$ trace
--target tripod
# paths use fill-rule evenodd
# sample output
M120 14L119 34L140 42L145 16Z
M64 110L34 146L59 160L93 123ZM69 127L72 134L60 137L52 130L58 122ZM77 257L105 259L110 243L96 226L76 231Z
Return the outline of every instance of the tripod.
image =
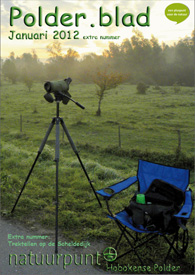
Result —
M64 122L63 118L59 117L59 107L60 101L57 97L56 99L56 117L53 118L51 123L50 124L45 136L41 144L36 157L32 166L27 176L23 186L15 203L12 209L11 213L13 213L22 193L23 192L26 185L35 166L37 161L43 150L47 140L55 124L56 126L56 138L55 149L55 153L56 171L56 202L55 200L56 208L56 214L55 235L55 253L58 253L58 207L59 203L58 198L58 181L59 183L58 176L59 161L60 149L59 141L60 127L60 123L66 135L73 150L77 157L84 172L93 191L100 206L101 207L102 207L101 203L96 193L91 181L83 164L81 160L75 145L72 139ZM77 102L76 102L71 99L77 105L83 109L85 108Z

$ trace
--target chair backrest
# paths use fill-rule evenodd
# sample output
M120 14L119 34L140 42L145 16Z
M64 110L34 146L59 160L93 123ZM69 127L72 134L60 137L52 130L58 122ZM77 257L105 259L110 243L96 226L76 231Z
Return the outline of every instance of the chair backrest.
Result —
M185 169L177 168L163 165L149 162L143 160L139 160L138 169L138 173L137 173L139 185L139 191L142 193L146 191L154 179L159 179L169 183L179 188L184 191L185 191L189 183L189 170Z

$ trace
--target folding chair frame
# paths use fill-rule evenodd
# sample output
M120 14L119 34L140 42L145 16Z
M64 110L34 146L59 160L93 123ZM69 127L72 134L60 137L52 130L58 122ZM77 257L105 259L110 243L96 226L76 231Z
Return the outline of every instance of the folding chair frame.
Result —
M179 212L175 216L177 220L178 225L174 233L163 233L159 231L149 231L139 230L135 227L135 231L132 224L130 225L124 222L119 216L123 214L127 211L124 210L115 214L113 214L110 208L109 201L115 195L128 188L133 184L138 181L138 176L131 177L125 180L115 184L109 187L97 191L97 195L98 194L104 197L109 214L108 217L114 220L119 228L121 232L121 234L115 246L116 250L117 249L123 237L125 238L129 245L130 245L131 249L120 255L115 259L117 260L128 254L132 252L136 255L142 265L144 265L142 260L137 251L137 249L146 244L146 243L159 236L164 238L167 243L169 247L167 254L164 259L165 264L172 250L174 251L179 258L183 258L188 246L188 230L185 225L187 220L190 216L192 209L192 205L191 190L185 190L185 201L183 206ZM180 240L179 239L179 229L183 230L181 237L182 247L181 245L181 249L178 244ZM136 233L136 237L131 234L129 230L134 230ZM143 237L139 237L140 233L145 235Z
M169 247L167 254L164 259L163 263L167 263L166 262L172 250L176 253L179 258L183 258L188 246L188 229L182 225L181 229L183 230L181 242L182 242L182 246L180 249L178 245L179 239L179 232L180 228L179 223L175 232L171 234L163 233L159 232L143 233L145 232L141 233L136 232L136 236L134 237L131 233L128 227L123 225L121 222L119 222L110 210L109 203L108 204L109 199L106 199L106 202L107 208L110 214L108 217L114 220L116 223L121 232L121 234L115 246L115 249L117 249L123 237L125 237L125 238L129 245L130 245L131 249L120 255L115 259L117 260L132 252L136 255L142 265L144 266L144 264L142 260L136 250L150 241L158 237L163 237L166 242L168 243ZM139 235L144 233L146 235L140 238ZM173 236L172 240L168 240L170 236ZM132 241L130 239L131 237ZM176 247L173 246L176 245Z

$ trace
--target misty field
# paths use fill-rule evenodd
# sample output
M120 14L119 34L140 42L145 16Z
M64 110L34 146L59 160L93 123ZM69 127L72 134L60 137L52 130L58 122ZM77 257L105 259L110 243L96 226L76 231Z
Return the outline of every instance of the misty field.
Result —
M101 106L102 116L96 116L98 104L95 84L79 84L72 81L69 91L73 99L85 106L85 110L78 108L74 103L70 102L66 105L60 103L60 113L79 152L80 156L96 190L128 177L136 175L137 167L137 162L139 158L164 164L191 169L191 182L193 182L194 142L194 88L186 87L160 87L150 86L145 95L137 94L136 85L122 84L106 93ZM45 101L43 83L35 83L31 92L21 83L12 85L4 81L1 87L1 209L2 215L10 217L10 212L32 164L51 121L56 114L56 106L55 102L51 104ZM100 208L76 157L61 129L60 130L59 197L59 225L61 233L67 238L75 240L92 240L101 239L109 243L114 243L118 233L118 229L114 227L112 221L106 218L106 207ZM55 161L55 130L54 128L18 204L12 217L23 221L30 226L36 223L49 228L54 228L55 222ZM181 260L172 257L170 261L181 266L187 275L193 270L193 217L189 220L190 242L185 258ZM119 200L115 199L114 207L119 210L127 205L136 187L135 185L129 194L129 190L124 192L125 199ZM165 244L161 243L162 249L160 254L154 249L154 262L161 258L164 252ZM133 256L132 261L136 262Z

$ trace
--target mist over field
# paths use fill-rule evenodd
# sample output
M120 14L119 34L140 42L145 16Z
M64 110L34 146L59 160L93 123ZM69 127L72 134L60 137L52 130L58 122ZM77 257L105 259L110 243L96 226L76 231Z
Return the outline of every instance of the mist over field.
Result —
M120 74L124 76L124 82L132 84L136 84L140 82L151 85L160 85L165 86L177 84L184 86L194 86L194 77L193 73L194 67L194 30L190 37L186 37L182 38L171 46L164 43L159 43L157 38L153 36L149 39L144 38L143 34L139 30L134 30L134 35L129 39L124 39L120 45L113 42L109 42L109 49L103 51L101 55L98 55L94 52L80 57L79 53L72 48L67 48L66 52L62 51L62 45L59 41L48 44L46 50L49 56L45 63L41 62L34 49L31 53L24 53L20 56L16 56L13 50L10 55L2 64L2 70L4 77L15 83L19 81L25 82L30 89L34 82L39 81L63 79L70 76L75 82L88 83L92 83L97 76L98 71L102 72L106 71Z

